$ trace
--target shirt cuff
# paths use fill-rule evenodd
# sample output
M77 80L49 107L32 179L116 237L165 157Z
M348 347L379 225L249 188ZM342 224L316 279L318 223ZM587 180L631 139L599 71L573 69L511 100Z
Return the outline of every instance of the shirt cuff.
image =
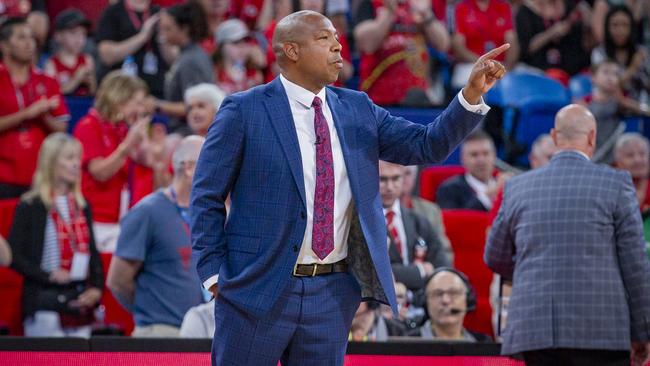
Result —
M211 287L217 283L218 281L218 276L219 276L218 274L209 278L205 281L203 283L204 288L209 291Z
M462 93L462 88L458 95L458 99L461 105L469 112L476 113L481 115L485 115L489 112L490 108L487 104L484 103L484 99L481 96L478 104L474 105L470 104L464 97Z

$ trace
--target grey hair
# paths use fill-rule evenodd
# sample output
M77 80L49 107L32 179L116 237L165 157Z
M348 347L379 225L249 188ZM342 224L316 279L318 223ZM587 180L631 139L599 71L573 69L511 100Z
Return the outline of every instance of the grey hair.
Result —
M635 132L629 132L621 135L616 141L614 148L614 156L616 157L619 153L621 148L622 148L629 143L633 141L639 141L645 146L648 151L650 151L650 143L647 138L639 133Z
M199 156L200 151L205 139L204 137L196 135L191 135L182 139L178 145L172 156L172 163L175 178L182 169L185 162L196 162Z
M184 94L184 98L185 104L189 104L190 99L195 98L202 100L211 104L215 107L215 111L219 109L221 104L226 97L226 93L214 84L206 83L201 83L186 89Z
M539 155L539 151L543 142L546 140L551 138L550 134L546 133L540 135L536 138L532 144L531 149L531 153L532 151L533 155L537 156Z

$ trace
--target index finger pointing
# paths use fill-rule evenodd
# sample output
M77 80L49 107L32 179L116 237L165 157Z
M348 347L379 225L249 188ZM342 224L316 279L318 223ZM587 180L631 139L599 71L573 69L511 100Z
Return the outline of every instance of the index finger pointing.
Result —
M480 57L478 60L480 62L488 60L493 59L501 54L511 47L509 43L505 43L499 47L491 50Z

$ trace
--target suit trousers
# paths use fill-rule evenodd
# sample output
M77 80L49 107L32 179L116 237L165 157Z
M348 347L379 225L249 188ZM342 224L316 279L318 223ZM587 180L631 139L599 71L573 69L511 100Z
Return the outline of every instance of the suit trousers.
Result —
M630 366L630 351L600 350L579 349L563 348L555 348L553 349L546 349L523 352L524 359L527 366L540 366L551 365L574 366L591 366L595 365L602 366Z
M312 277L291 277L288 284L268 314L256 319L220 295L215 302L215 336L212 348L212 366L277 366L279 360L282 366L296 366L300 365L323 366L343 365L350 326L361 299L361 292L357 280L349 273L335 273Z

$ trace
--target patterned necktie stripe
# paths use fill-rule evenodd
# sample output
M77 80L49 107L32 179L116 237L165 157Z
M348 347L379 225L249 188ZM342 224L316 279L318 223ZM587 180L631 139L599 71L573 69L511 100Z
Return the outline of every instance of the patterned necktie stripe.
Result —
M313 215L312 249L321 260L334 250L334 192L335 188L333 159L329 129L325 118L322 111L322 102L319 97L315 97L312 105L315 111L314 128L316 135L316 178Z

